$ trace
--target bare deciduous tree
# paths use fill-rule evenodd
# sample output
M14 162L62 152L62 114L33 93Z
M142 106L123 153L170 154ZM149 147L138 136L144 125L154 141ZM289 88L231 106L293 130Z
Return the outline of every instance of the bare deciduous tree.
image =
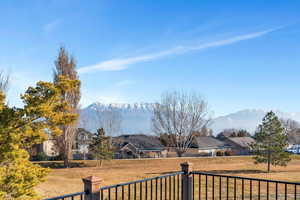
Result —
M111 107L104 111L102 110L96 110L96 114L98 119L99 124L99 128L103 128L107 136L111 136L110 137L118 135L121 129L122 118L121 113L116 109Z
M9 85L9 81L10 79L9 75L4 75L6 74L2 71L0 71L0 91L4 92L4 94L7 90Z
M288 137L289 141L295 144L300 144L300 123L294 120L290 119L280 119L281 123L283 126L285 130L285 132Z
M75 137L77 128L77 123L73 123L75 124L60 127L64 133L55 138L56 143L59 153L63 156L64 162L64 167L69 167L69 161L72 156L72 146L74 142ZM59 76L64 76L72 80L79 80L76 69L76 62L74 58L69 56L65 49L61 47L56 62L55 60L54 79L54 83L58 82L57 81ZM62 100L64 100L68 103L71 108L71 113L78 113L79 107L79 103L81 95L80 92L80 86L71 91L65 92L62 96Z
M167 92L162 95L161 102L154 105L154 116L152 121L153 127L154 132L160 135L164 134L169 135L172 141L170 142L175 149L176 153L180 157L186 152L193 140L195 132L199 132L203 127L207 125L209 121L208 116L207 102L197 93L190 93L174 91L175 92Z

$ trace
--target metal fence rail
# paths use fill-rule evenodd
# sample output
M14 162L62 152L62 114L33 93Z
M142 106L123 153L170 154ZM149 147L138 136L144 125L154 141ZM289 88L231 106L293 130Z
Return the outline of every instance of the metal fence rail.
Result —
M85 192L77 192L79 193L74 193L65 195L52 198L44 199L45 200L83 200L84 198L84 196Z
M177 172L171 174L159 176L131 182L114 185L103 187L100 190L100 194L101 200L115 200L119 199L126 200L167 200L165 199L172 200L182 200L181 187L182 183L181 182L181 176L184 172Z
M291 182L272 180L234 176L221 175L202 172L196 171L191 172L193 181L192 182L193 193L192 198L194 200L260 200L300 200L300 183L296 182Z

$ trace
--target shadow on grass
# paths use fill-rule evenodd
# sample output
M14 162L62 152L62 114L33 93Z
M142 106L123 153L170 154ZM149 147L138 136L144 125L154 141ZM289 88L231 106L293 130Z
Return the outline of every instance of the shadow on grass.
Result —
M41 166L46 168L57 169L65 168L64 165L64 163L59 161L55 162L56 161L52 161L50 162L34 162L35 164L39 164ZM70 164L70 168L80 168L89 167L83 162L71 162Z

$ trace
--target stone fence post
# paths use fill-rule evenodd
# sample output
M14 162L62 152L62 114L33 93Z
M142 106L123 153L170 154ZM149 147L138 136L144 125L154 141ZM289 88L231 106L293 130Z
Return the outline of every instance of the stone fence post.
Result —
M192 182L192 178L193 178L191 174L189 173L193 170L192 167L192 163L186 162L182 163L181 164L181 168L184 173L182 176L182 200L192 200L193 191Z
M84 196L84 200L100 200L100 187L102 180L101 178L95 176L91 176L89 177L83 178L82 180L84 184L84 190L85 194Z

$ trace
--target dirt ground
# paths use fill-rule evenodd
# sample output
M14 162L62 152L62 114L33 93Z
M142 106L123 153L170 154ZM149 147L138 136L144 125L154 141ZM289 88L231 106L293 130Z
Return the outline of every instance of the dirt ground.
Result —
M266 166L262 164L258 165L254 165L252 157L227 157L205 158L177 158L155 159L131 160L117 160L105 161L103 166L100 168L95 167L96 163L95 161L76 161L77 167L66 169L52 169L45 182L39 185L36 189L42 197L52 197L65 194L83 191L82 178L93 175L103 179L103 186L136 180L174 172L180 170L180 163L187 161L194 164L193 165L194 170L223 174L227 174L247 177L251 177L289 181L300 182L300 157L294 156L292 160L287 167L273 167L271 173L265 173Z

